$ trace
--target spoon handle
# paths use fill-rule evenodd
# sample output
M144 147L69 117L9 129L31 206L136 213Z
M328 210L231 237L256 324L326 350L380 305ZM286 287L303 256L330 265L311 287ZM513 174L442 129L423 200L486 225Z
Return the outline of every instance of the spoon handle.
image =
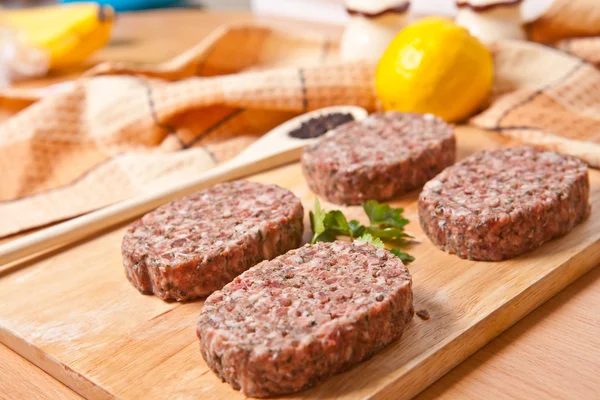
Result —
M288 163L299 160L303 147L311 141L290 138L288 134L291 129L312 118L333 113L350 113L355 120L365 118L368 113L364 108L353 106L332 106L308 112L285 122L267 133L247 149L231 160L207 171L192 180L172 185L156 192L123 201L52 226L0 246L0 276L19 268L26 260L43 253L63 247L86 238L101 231L134 218L170 201L218 183L251 175Z
M192 180L170 186L161 191L123 201L44 229L0 246L0 276L17 268L22 261L42 252L63 247L86 238L108 228L132 219L174 199L211 186L218 183L239 178L257 173L298 159L301 149L294 149L262 158L239 160L234 159L209 170Z

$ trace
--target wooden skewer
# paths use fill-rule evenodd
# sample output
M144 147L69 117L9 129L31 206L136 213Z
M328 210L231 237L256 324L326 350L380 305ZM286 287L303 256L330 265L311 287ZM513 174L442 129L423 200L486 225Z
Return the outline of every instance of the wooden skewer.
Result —
M0 246L0 275L9 270L14 268L18 261L41 252L62 247L88 237L93 234L143 214L167 202L177 198L211 186L217 183L235 179L254 174L271 168L298 160L303 147L310 143L313 139L298 139L290 137L288 133L292 127L304 121L321 115L335 113L351 113L355 119L363 119L368 113L360 107L346 106L338 106L317 110L297 117L277 127L262 137L233 159L204 173L197 178L187 182L175 185L156 193L124 201L50 227Z

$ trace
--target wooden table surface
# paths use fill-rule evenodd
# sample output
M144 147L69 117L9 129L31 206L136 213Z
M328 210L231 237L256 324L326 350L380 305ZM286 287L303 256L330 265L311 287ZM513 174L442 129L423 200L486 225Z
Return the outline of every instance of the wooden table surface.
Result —
M28 361L0 343L0 399L4 400L23 399L52 400L64 399L65 400L73 400L82 399L79 395Z
M596 268L581 278L472 356L421 394L418 399L491 398L507 398L528 399L541 398L586 399L598 398L600 391L600 282L600 269ZM254 17L244 12L220 13L185 10L165 10L138 14L121 15L116 24L112 42L90 60L90 64L102 60L122 60L140 62L157 62L165 60L194 45L206 34L221 24L255 20L286 28L294 26L325 30L334 34L339 33L339 28L320 25ZM0 399L72 399L80 398L77 394L4 346L0 345ZM74 70L65 73L55 74L41 81L27 82L22 86L37 86L57 82L75 76L80 71ZM160 25L165 29L155 29Z

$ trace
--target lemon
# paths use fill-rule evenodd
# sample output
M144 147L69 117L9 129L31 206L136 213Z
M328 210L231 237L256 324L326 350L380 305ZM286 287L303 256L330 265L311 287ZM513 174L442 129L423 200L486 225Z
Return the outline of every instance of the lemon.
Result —
M58 68L78 64L109 41L114 15L113 9L109 6L105 6L94 3L75 3L67 5L55 5L39 8L7 10L0 13L0 23L5 23L16 30L27 45L40 50L47 56L51 68Z
M450 122L463 120L479 109L489 96L493 82L493 61L490 51L466 30L448 19L436 17L428 17L406 27L395 37L379 61L376 72L376 91L385 109L406 112L433 113Z

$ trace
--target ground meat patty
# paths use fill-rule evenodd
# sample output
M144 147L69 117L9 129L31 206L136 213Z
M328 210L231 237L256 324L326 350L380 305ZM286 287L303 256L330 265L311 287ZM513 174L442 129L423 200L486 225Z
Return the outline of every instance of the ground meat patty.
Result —
M545 242L565 234L589 215L589 183L586 164L574 157L527 147L516 147L480 152L445 170L426 184L419 198L419 218L421 226L433 243L450 253L474 260L501 260L513 257L533 249Z
M203 297L222 287L242 272L263 260L272 258L301 245L303 226L303 208L299 199L289 191L277 186L245 181L236 181L221 184L162 206L132 224L127 230L122 243L122 252L126 274L130 282L144 294L154 294L164 300L171 299L182 301Z
M261 397L295 392L314 385L320 380L343 370L370 357L392 341L400 337L405 326L413 316L411 277L401 260L385 250L360 242L349 243L337 241L305 246L253 267L207 299L200 316L197 332L203 357L217 375L248 396Z
M305 148L302 155L302 168L310 189L332 202L340 204L359 204L369 199L386 200L419 187L455 161L455 140L452 127L433 115L425 115L410 113L388 112L374 114L363 120L347 123L336 128Z

